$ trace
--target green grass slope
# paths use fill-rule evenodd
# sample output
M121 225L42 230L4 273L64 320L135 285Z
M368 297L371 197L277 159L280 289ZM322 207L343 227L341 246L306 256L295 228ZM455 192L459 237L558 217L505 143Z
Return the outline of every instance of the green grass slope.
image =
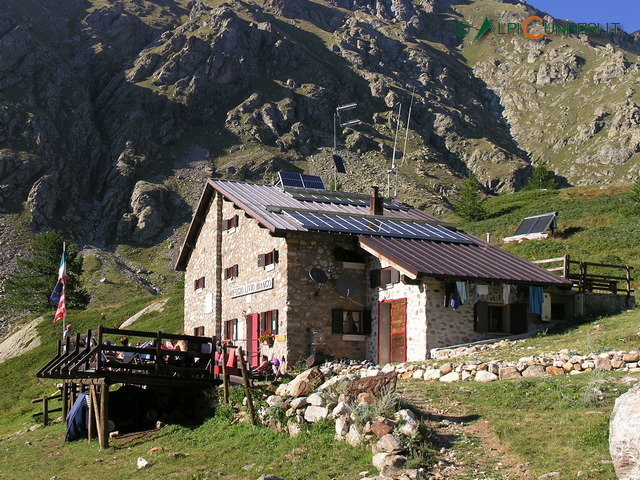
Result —
M636 272L640 264L640 240L637 236L640 226L640 212L633 211L629 197L631 185L604 187L578 187L559 190L525 191L488 198L486 204L489 216L485 221L458 223L461 228L484 239L487 232L492 232L492 242L528 260L537 260L560 257L568 253L573 260L609 264L632 265ZM513 234L524 217L558 211L558 229L555 236L545 239L503 244L502 239ZM632 283L637 289L637 280Z

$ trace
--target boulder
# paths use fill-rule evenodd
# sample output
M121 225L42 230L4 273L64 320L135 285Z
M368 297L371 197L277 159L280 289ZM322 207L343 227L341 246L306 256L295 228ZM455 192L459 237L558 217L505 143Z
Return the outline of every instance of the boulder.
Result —
M275 395L270 395L266 400L265 402L268 406L273 407L279 407L282 405L283 401L282 397Z
M424 373L423 377L425 381L432 381L439 380L439 379L442 375L441 371L438 369L426 369Z
M447 374L440 377L439 381L447 383L458 381L461 379L460 373L458 372L453 371Z
M335 432L338 437L342 437L346 435L349 431L350 425L349 417L347 415L343 415L336 418L335 427Z
M566 370L562 367L553 366L549 366L547 367L546 367L545 371L547 375L564 375Z
M501 380L515 378L519 378L521 375L517 368L515 367L501 367L499 370L499 377Z
M363 440L363 436L358 429L353 423L349 428L349 430L346 436L346 440L350 445L355 446L361 444Z
M499 379L498 375L495 374L485 370L481 370L476 373L475 377L475 381L481 382L485 383L495 381Z
M353 409L349 403L345 402L339 402L333 410L332 415L337 418L338 417L342 415L349 414L353 411Z
M609 426L609 447L614 467L618 480L636 480L640 478L640 384L637 384L626 393L616 399Z
M324 380L324 377L318 367L314 367L300 374L289 383L280 385L276 391L276 395L283 396L299 397L308 395L312 392L313 388Z
M327 418L329 413L327 408L318 406L310 405L305 409L304 418L308 423L314 423L325 418Z
M396 391L397 376L395 372L390 372L390 373L367 377L349 382L348 389L348 393L351 398L357 398L360 393L368 393L375 398L378 398L386 392Z
M407 458L403 456L399 455L381 452L374 455L372 462L375 468L382 472L389 468L397 469L402 467L406 462Z
M415 424L417 423L415 415L412 410L406 409L402 409L395 413L394 417L396 421Z
M373 448L374 452L379 453L383 452L390 454L398 454L404 452L405 448L400 440L390 433L388 433L380 437L378 441Z
M374 435L379 439L388 434L392 434L397 423L388 419L380 419L373 422L371 426L371 430Z
M608 371L612 370L612 366L611 361L609 358L597 357L595 360L595 369L597 370Z
M290 403L290 407L293 409L300 409L304 408L308 405L307 398L308 397L299 397L292 399Z
M315 392L307 396L306 400L309 405L317 406L321 406L325 405L326 401L323 395L319 393Z
M545 371L545 367L542 365L532 365L522 371L521 374L524 377L541 377L545 376L546 372ZM548 367L551 368L553 367Z

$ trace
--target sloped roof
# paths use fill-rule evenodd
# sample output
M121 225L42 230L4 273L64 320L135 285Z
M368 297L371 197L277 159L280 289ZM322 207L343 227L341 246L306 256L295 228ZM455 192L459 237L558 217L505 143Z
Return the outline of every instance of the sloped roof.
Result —
M219 192L228 200L257 220L260 224L274 233L281 231L311 231L289 215L283 214L283 211L300 211L349 215L362 215L369 216L369 195L327 191L296 189L289 188L285 190L276 186L238 181L215 179L209 179L206 183L178 258L176 265L176 270L185 270L189 258L194 247L206 214L215 192ZM384 219L402 219L443 224L436 217L420 210L405 207L385 199Z
M331 231L335 234L349 234L358 235L361 246L376 256L386 259L412 278L426 276L484 281L497 281L517 284L570 286L571 283L529 262L441 222L433 215L384 199L384 215L370 215L369 195L327 191L281 188L276 186L228 180L210 179L206 184L190 225L176 264L176 270L185 270L215 192L220 193L273 233L292 231L302 232L313 231ZM406 238L408 234L402 233L403 238L396 238L392 232L373 229L365 235L357 227L342 229L331 221L326 221L327 216L340 220L356 217L360 224L370 222L376 226L383 224L415 223L427 230L446 234L440 238L427 234L428 239ZM320 219L320 225L299 220L305 215Z
M472 281L496 281L502 283L534 285L540 286L551 285L563 287L571 287L571 282L513 254L462 232L457 232L469 239L473 243L450 243L378 237L358 237L361 247L380 258L384 259L412 278L423 276Z

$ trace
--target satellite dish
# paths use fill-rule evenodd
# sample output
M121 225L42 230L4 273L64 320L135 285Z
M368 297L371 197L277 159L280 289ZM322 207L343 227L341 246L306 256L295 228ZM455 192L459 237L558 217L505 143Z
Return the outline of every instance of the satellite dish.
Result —
M336 283L336 289L341 296L348 298L353 297L357 293L358 289L358 283L357 279L353 277L348 275L343 275Z
M322 284L326 283L327 282L329 278L325 272L321 269L316 267L309 269L309 275L312 280L317 283Z

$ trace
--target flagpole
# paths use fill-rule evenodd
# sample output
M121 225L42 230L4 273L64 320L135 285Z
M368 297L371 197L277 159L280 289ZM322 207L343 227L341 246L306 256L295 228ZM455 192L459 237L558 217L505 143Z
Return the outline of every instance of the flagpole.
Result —
M62 324L63 332L63 337L66 330L66 313L63 317L63 326ZM65 256L66 248L66 241L63 241L63 251L62 255L64 259ZM63 286L63 292L66 294L66 292L64 292L65 289L66 291L66 286Z

